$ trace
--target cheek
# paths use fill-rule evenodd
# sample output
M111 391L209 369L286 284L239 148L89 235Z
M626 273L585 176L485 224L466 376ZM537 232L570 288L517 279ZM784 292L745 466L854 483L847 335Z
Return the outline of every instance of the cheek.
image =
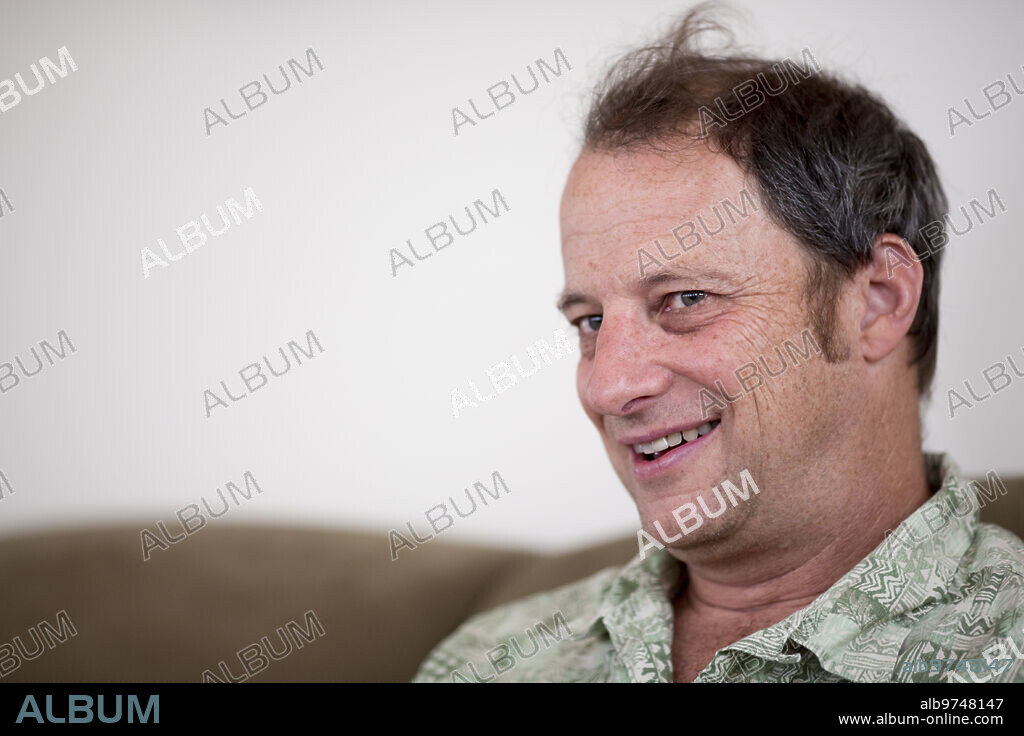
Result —
M806 349L799 335L772 335L730 322L723 325L700 344L688 348L700 357L691 362L688 373L727 405L752 398L760 404L759 398L771 405L778 393L788 393L803 383L805 378L799 375L806 367L808 362L817 359L813 346Z
M731 344L732 336L710 334L697 339L680 338L675 346L671 349L672 359L668 367L680 378L690 383L692 387L693 398L699 407L706 391L719 395L721 386L730 395L734 395L737 382L736 368L749 361L745 353Z
M733 378L734 370L738 362L742 362L742 355L738 361L735 352L725 352L719 347L712 345L688 366L688 374L703 387L714 391L719 384L728 388Z
M773 447L776 458L794 462L822 451L831 439L842 434L842 422L836 422L835 407L827 405L834 399L823 359L815 355L806 358L797 353L792 355L783 347L778 353L772 351L757 358L755 367L742 372L742 379L735 382L731 407L737 417L742 417L740 425L757 434L762 445Z

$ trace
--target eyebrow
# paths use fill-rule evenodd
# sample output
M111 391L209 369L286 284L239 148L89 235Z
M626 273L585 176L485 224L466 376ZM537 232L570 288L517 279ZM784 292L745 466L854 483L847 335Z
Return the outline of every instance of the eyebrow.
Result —
M680 269L678 270L661 270L655 273L647 274L634 283L632 287L635 291L643 292L663 284L691 278L720 285L735 285L735 279L727 274L717 271ZM557 299L556 308L562 312L574 305L593 301L592 298L580 292L565 292Z
M559 296L556 303L556 307L559 311L564 313L569 307L581 303L585 303L591 300L583 294L578 292L568 292Z

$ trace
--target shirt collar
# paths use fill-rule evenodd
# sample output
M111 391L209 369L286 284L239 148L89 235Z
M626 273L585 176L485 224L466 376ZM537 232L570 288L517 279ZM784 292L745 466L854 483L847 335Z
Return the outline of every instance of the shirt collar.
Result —
M671 614L671 604L686 567L663 549L657 549L643 557L638 554L623 567L604 588L596 610L583 611L575 621L580 624L581 638L604 630L603 620L610 617L620 618L622 613L634 609L657 610L667 603Z
M672 682L671 648L673 621L672 602L685 569L677 559L661 550L642 558L638 555L626 565L605 585L595 610L582 611L575 620L581 633L575 639L608 637L633 682Z

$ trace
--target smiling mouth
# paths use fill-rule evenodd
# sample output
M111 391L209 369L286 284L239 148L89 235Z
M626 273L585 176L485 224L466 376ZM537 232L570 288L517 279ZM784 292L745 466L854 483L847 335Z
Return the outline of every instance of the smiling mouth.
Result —
M684 431L672 433L645 443L639 443L632 445L634 452L646 462L650 462L678 447L694 441L709 433L720 424L720 418L705 423L696 428Z

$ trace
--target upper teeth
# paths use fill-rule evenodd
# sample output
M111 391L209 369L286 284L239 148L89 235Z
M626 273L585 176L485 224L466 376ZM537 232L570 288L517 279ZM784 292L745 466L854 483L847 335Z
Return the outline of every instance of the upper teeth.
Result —
M649 442L634 444L634 450L639 454L652 454L663 451L683 443L691 441L710 432L712 428L712 424L709 421L696 428L674 433L661 437Z

